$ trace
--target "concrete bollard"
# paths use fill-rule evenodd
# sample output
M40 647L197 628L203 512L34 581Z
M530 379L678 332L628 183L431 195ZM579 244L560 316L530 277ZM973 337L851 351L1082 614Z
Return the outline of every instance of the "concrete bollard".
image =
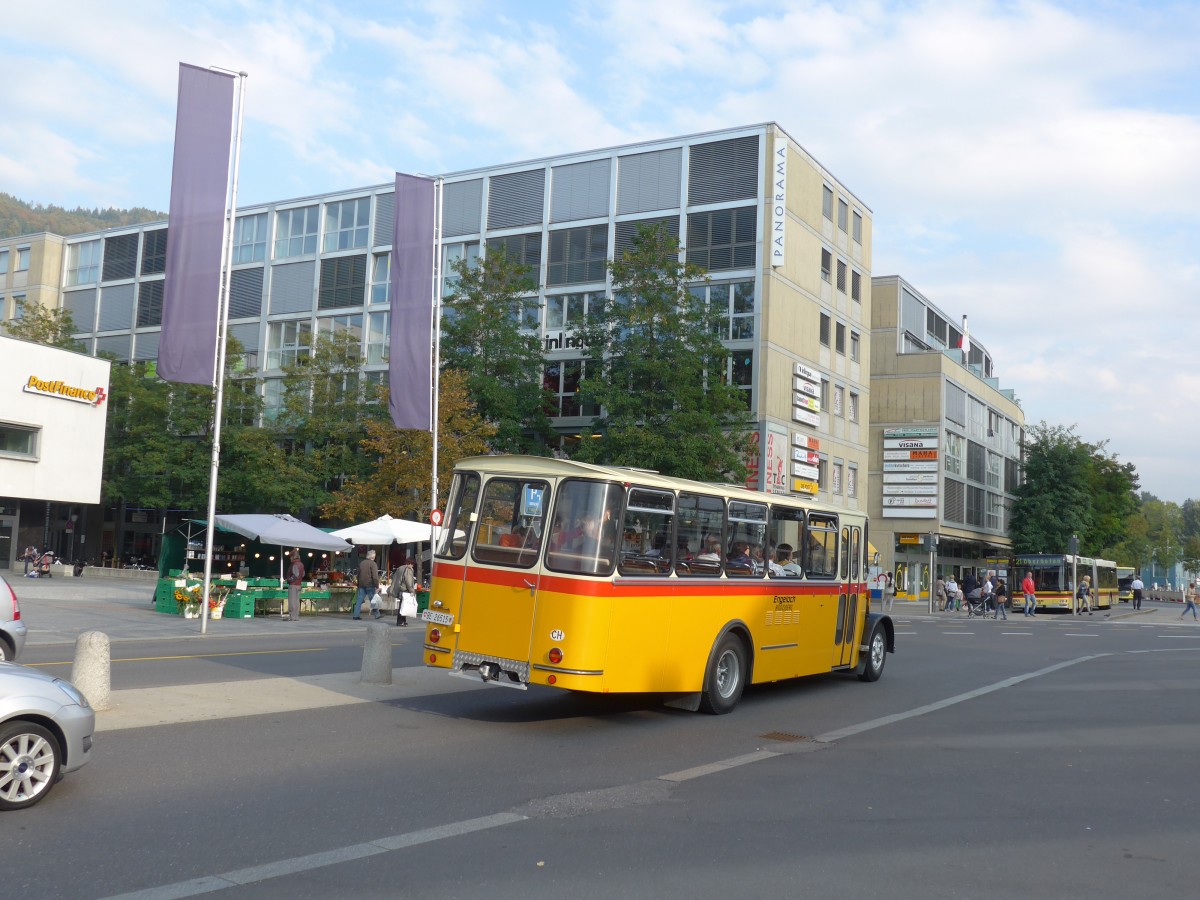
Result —
M93 709L100 711L111 709L110 641L106 634L96 631L83 632L77 639L74 662L70 680L85 696Z
M392 684L392 662L391 627L381 622L368 623L360 681L363 683L376 684Z

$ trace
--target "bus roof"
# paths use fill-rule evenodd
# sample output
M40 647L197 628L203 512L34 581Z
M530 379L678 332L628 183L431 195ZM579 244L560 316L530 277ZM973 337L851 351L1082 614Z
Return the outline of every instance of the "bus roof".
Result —
M455 470L470 469L492 474L525 475L538 474L561 477L599 478L637 484L644 487L709 494L718 493L744 502L765 503L781 500L797 503L809 509L836 514L847 514L865 517L865 511L843 508L820 502L814 498L790 494L772 494L751 490L739 485L707 483L663 475L652 470L629 467L607 466L560 458L502 454L462 458L456 463Z

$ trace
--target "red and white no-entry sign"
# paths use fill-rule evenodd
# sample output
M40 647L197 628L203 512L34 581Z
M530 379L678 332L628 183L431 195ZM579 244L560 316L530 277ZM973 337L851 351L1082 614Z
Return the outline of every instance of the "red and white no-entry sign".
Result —
M431 510L430 519L432 526L441 526L443 519L442 512L437 509Z

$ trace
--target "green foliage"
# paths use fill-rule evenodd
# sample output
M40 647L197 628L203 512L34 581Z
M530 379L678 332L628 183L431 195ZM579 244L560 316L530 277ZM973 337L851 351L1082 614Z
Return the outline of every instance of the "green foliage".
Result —
M587 461L649 468L671 475L709 481L744 479L749 439L749 422L743 394L724 378L730 354L720 340L721 311L711 309L688 286L706 279L701 268L679 262L679 243L661 226L640 229L629 250L610 264L615 299L593 313L578 334L585 342L588 354L580 389L581 401L604 411L593 423L594 439L583 441L576 456Z
M292 503L291 509L302 516L327 502L346 480L367 476L371 462L357 451L366 434L366 420L383 416L386 410L379 404L377 392L367 386L360 371L361 345L359 337L347 332L318 336L312 344L312 354L301 353L295 361L284 366L282 406L271 428L275 441L289 450L291 457L303 466L304 476L300 483L307 486L304 496Z
M53 205L32 205L5 193L0 193L0 238L44 232L65 236L115 227L150 222L164 221L168 218L166 213L139 207L128 209L85 209L81 207L71 210Z
M9 336L45 345L83 353L83 345L74 339L73 334L77 331L71 312L66 309L51 309L40 304L21 302L20 307L21 317L4 323L4 329Z
M445 299L441 344L443 368L463 372L478 414L496 429L490 444L495 451L543 454L552 429L546 412L547 400L540 375L544 359L537 332L521 329L521 317L527 305L536 302L537 285L528 267L510 260L502 250L491 250L476 266L459 259L452 266L458 282L453 293Z
M1104 444L1087 444L1075 436L1074 427L1050 426L1044 421L1028 430L1025 466L1025 482L1015 492L1010 530L1015 551L1019 553L1066 553L1071 534L1079 535L1079 552L1084 556L1101 556L1113 552L1127 537L1127 519L1137 511L1138 475L1132 464L1120 464L1115 456L1105 455Z

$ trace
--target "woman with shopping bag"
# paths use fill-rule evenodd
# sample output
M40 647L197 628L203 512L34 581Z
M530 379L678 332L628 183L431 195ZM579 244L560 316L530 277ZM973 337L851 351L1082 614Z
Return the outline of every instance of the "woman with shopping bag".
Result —
M393 572L388 594L397 602L397 626L407 626L407 617L417 615L417 602L415 594L415 579L412 561L405 557Z

